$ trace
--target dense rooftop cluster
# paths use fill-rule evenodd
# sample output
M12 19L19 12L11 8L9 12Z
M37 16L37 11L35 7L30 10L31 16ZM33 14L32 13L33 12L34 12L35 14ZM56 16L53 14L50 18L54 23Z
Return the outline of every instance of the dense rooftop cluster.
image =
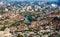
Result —
M50 3L52 2L25 2L27 1L23 2L18 2L14 1L16 2L0 2L0 37L60 37L60 6L59 6L54 2ZM49 4L48 5L48 3L49 3Z

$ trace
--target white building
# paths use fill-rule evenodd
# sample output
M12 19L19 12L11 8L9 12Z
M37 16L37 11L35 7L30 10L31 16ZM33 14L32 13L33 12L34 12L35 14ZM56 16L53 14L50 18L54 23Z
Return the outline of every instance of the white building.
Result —
M11 34L9 29L7 28L6 27L5 31L0 31L0 37L12 37L12 34Z

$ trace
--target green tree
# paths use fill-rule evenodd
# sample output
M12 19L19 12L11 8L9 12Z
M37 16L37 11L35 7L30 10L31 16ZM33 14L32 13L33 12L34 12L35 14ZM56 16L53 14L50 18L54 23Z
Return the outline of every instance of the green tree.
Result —
M19 33L17 37L23 37L23 35L19 35Z

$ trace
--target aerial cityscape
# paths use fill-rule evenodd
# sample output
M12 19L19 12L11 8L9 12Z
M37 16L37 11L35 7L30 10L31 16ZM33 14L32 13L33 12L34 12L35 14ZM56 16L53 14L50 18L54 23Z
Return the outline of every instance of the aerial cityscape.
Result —
M60 0L0 0L0 37L60 37Z

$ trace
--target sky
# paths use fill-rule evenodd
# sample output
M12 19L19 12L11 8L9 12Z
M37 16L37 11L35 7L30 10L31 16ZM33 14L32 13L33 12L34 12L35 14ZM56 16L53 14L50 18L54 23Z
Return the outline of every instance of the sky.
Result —
M1 1L59 1L57 0L0 0Z
M10 0L13 1L58 1L56 0Z

